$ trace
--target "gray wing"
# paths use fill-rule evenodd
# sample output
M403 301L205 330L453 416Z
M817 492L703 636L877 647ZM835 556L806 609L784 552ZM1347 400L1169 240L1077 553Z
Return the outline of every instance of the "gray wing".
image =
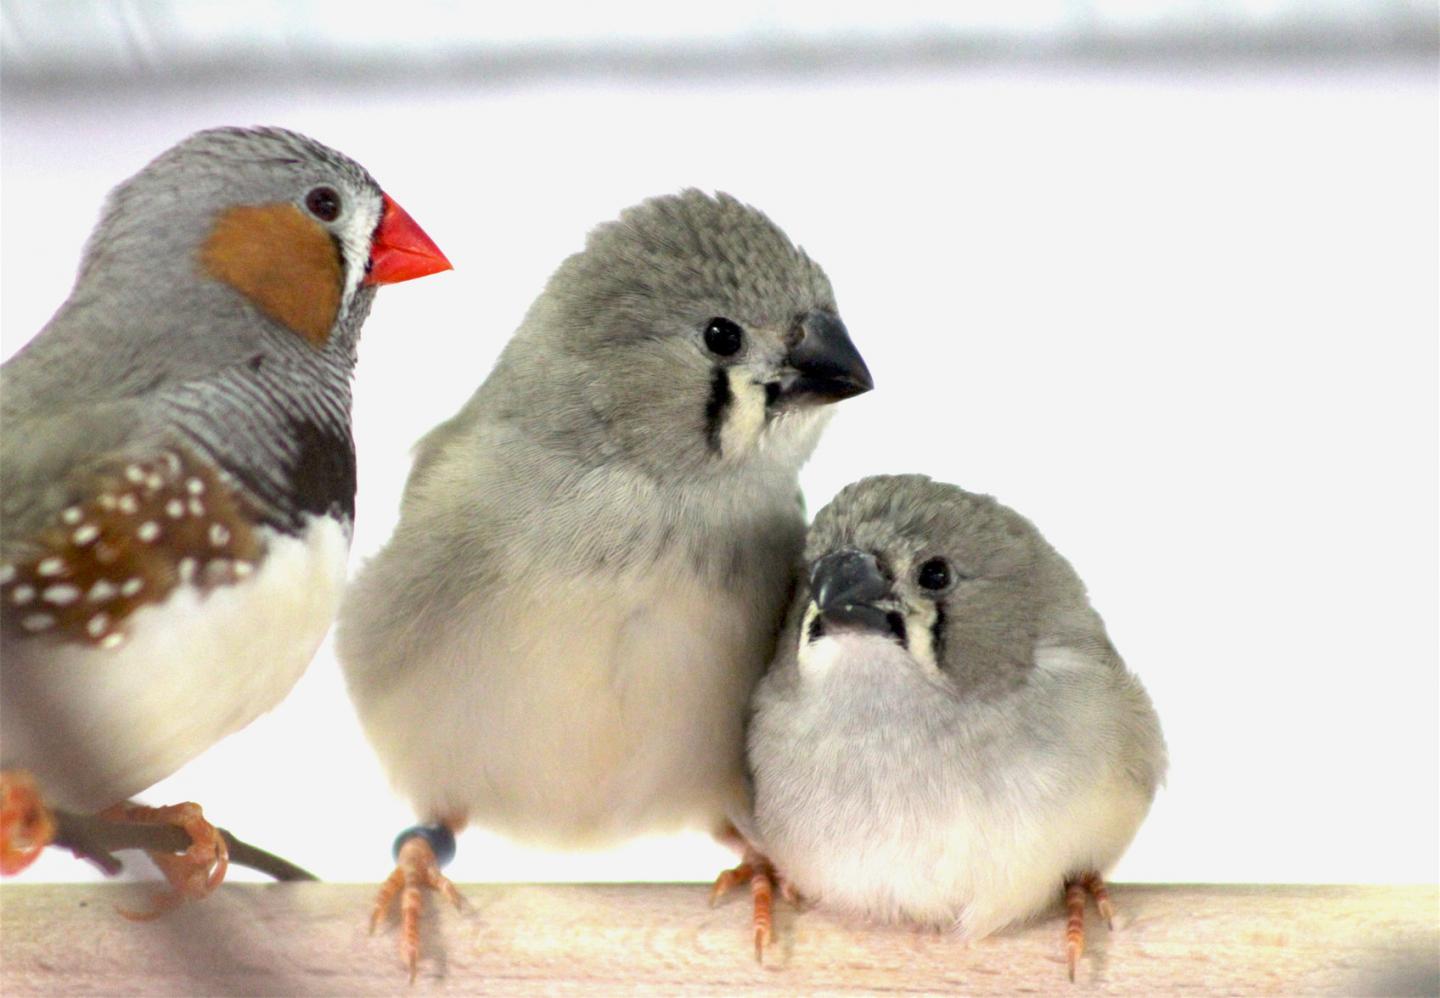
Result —
M25 418L6 418L0 432L0 547L7 561L34 534L53 522L62 509L81 498L86 480L143 434L144 407L139 400L127 399L79 407L51 415Z
M1070 731L1071 743L1092 745L1084 757L1108 758L1151 798L1167 772L1168 763L1166 746L1155 709L1140 679L1130 671L1102 629L1098 634L1067 636L1067 640L1050 642L1050 648L1091 664L1088 668L1076 672L1065 697L1033 705L1036 710L1059 712L1044 723L1046 727L1057 731L1080 715L1082 706L1090 708L1089 721Z
M475 594L487 592L502 584L496 548L507 527L530 505L501 459L503 447L473 427L462 427L457 420L444 424L445 434L428 436L405 489L400 520L389 542L351 579L340 614L336 646L354 695L361 697L382 691L396 671L444 636L474 603ZM507 483L516 495L505 496Z

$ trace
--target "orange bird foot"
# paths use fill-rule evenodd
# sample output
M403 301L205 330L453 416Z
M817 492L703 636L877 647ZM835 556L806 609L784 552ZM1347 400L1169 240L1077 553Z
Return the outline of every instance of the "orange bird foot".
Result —
M192 845L182 854L148 851L149 855L171 886L171 890L155 895L151 911L141 912L118 909L125 917L140 921L153 919L189 900L202 899L214 891L223 880L228 868L228 847L219 830L205 819L198 803L187 802L163 807L151 807L127 803L115 805L99 815L106 820L124 823L177 826L189 836Z
M778 880L783 895L788 899L795 899L795 892L778 875L769 860L752 847L745 845L740 865L724 871L717 877L711 889L710 901L712 908L730 891L743 883L749 882L752 898L752 918L754 949L756 961L763 964L764 954L773 937L773 899Z
M54 819L41 800L36 782L28 772L17 770L0 771L0 874L11 876L20 872L32 863L53 839L56 829Z
M371 915L370 929L372 933L387 914L398 895L401 926L399 945L400 955L408 971L410 983L415 981L420 953L419 934L423 892L429 890L441 892L459 911L462 905L462 897L452 882L440 872L440 866L454 856L454 835L446 825L428 825L406 830L397 840L396 867L379 889ZM437 847L443 854L437 857Z
M1065 938L1069 978L1074 983L1078 960L1084 952L1084 917L1087 894L1094 897L1097 909L1109 929L1113 930L1115 911L1102 877L1098 873L1092 872L1065 882L1065 895L1067 918Z

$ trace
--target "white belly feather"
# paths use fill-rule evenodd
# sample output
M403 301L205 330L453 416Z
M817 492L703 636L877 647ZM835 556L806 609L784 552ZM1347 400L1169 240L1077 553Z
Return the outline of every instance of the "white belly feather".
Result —
M978 938L1059 904L1064 876L1081 871L1107 871L1126 850L1150 804L1131 786L1115 781L1070 798L1039 802L1016 801L998 807L958 802L947 820L921 823L896 820L886 835L871 823L865 828L828 828L813 837L803 834L790 838L777 837L770 856L802 896L879 921L908 922L953 929L968 938Z
M1106 872L1124 852L1149 808L1149 797L1123 769L1118 746L1108 741L1114 697L1075 695L1063 715L1067 746L1056 751L1037 741L1014 738L1006 724L982 728L995 736L968 741L965 732L936 735L924 723L927 707L944 715L958 709L941 694L932 695L907 653L885 638L824 638L801 652L799 685L788 694L761 695L754 731L767 756L756 772L761 844L793 887L810 899L878 921L917 923L956 930L970 939L981 937L1059 902L1064 877L1088 871ZM1060 695L1048 689L1051 673L1065 681L1065 670L1103 680L1099 665L1071 656L1058 663L1046 656L1032 682L1041 697Z
M112 649L22 642L6 648L3 719L0 723L4 764L33 770L53 803L93 811L134 795L173 772L220 739L277 705L293 687L314 655L335 616L345 580L348 539L339 523L327 517L314 519L301 537L267 535L267 556L250 577L203 596L193 587L178 588L165 602L137 610L126 623L127 641ZM49 700L50 712L35 707L36 688ZM28 677L35 685L19 690Z
M386 691L357 700L363 721L374 744L400 746L386 758L392 782L424 818L464 817L508 834L566 846L594 846L642 833L692 825L714 830L743 798L743 726L748 694L773 642L773 614L784 596L767 592L732 593L696 578L681 558L667 558L616 578L536 578L503 594L485 594L429 653L411 660Z

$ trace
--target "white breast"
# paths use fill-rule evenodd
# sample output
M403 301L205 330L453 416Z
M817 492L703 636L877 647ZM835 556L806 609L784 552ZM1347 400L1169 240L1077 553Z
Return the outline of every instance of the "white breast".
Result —
M169 775L211 745L277 705L295 684L315 653L335 615L345 580L348 540L339 522L324 516L311 521L302 536L266 535L267 555L250 577L204 595L189 585L176 590L164 603L137 610L127 622L126 642L110 649L25 642L7 648L1 706L4 764L36 771L49 799L63 806L93 811L132 796Z
M797 890L816 901L880 921L904 921L955 929L975 939L1059 902L1065 876L1092 870L1106 872L1125 850L1149 807L1149 794L1124 773L1117 746L1106 741L1119 701L1105 694L1105 677L1093 661L1058 681L1084 680L1086 688L1050 689L1048 673L1036 679L1038 698L1063 698L1050 742L1015 736L1013 704L955 727L956 703L940 688L923 681L924 672L893 643L873 639L862 649L827 637L801 660L800 681L788 694L761 695L752 741L752 763L757 773L757 817L766 851Z
M384 692L357 701L368 735L381 749L393 782L423 817L463 816L506 833L564 845L596 845L641 833L692 825L714 829L743 798L743 725L749 691L769 654L777 615L783 602L782 575L738 593L698 579L682 556L671 556L616 576L535 577L502 593L477 594L472 611L438 645L412 660Z
M1148 809L1148 801L1132 786L1111 780L1066 798L1000 804L955 800L938 820L909 821L902 811L891 811L885 829L870 821L861 826L813 828L776 839L770 856L802 896L882 922L907 922L953 929L970 938L978 938L1055 905L1063 896L1063 878L1081 871L1108 871L1128 845Z

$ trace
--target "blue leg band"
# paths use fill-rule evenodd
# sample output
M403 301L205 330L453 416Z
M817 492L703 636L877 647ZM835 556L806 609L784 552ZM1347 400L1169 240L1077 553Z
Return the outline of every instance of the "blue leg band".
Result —
M424 839L430 846L435 856L438 867L444 867L453 859L456 852L456 843L454 835L450 829L442 824L427 824L413 826L402 831L395 839L392 850L397 861L401 846L410 839L416 837Z

